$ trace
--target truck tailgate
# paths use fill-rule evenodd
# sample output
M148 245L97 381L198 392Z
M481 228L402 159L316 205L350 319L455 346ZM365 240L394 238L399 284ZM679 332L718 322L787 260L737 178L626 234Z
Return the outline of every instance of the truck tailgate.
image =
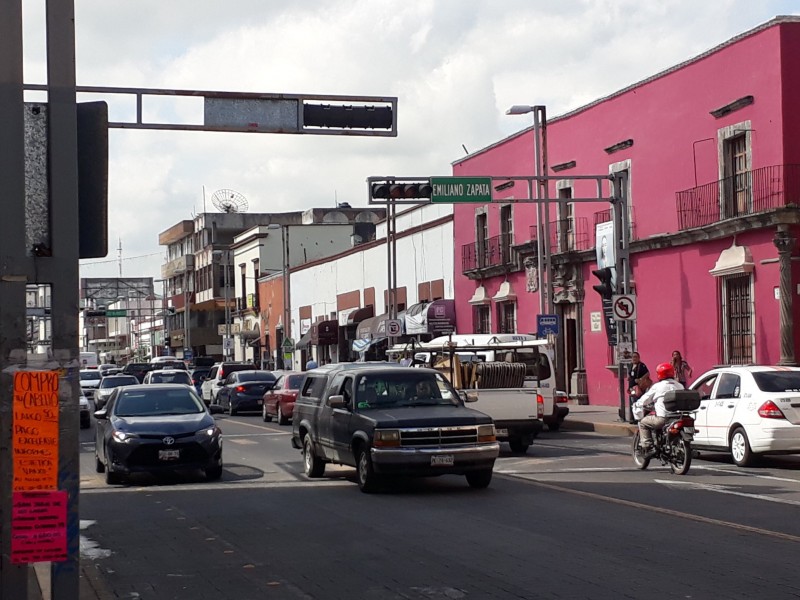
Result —
M471 390L477 392L478 400L470 406L490 416L495 422L504 421L539 420L537 402L538 388L505 388L503 389L485 389Z

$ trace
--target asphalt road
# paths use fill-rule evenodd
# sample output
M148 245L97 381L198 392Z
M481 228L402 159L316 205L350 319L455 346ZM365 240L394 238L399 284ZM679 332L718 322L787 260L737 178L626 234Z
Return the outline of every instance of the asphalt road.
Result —
M290 428L262 422L258 416L219 417L224 434L225 472L220 482L206 483L200 472L159 478L141 475L122 486L107 486L94 470L93 429L82 431L81 495L83 598L88 588L107 598L176 599L321 599L648 598L798 598L800 591L797 569L800 559L800 457L773 459L756 469L738 469L723 455L702 455L686 477L674 476L664 467L636 470L627 451L630 439L571 432L543 433L524 458L504 452L495 467L495 478L488 490L471 490L462 476L397 482L379 495L360 494L351 468L329 467L323 479L311 481L303 477L300 452L290 447Z

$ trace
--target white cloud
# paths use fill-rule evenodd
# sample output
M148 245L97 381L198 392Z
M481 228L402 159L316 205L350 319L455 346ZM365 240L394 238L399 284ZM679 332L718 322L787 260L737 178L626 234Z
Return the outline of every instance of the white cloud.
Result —
M215 189L232 188L248 197L251 212L302 210L345 200L357 206L366 203L366 176L383 174L410 175L449 174L451 162L463 156L462 144L472 152L530 124L528 118L503 115L510 104L546 104L550 115L561 114L689 58L779 14L797 13L791 1L718 0L710 4L687 0L644 2L637 0L507 0L499 3L476 0L305 0L299 3L274 0L229 0L225 3L179 0L76 0L77 82L84 85L266 92L398 96L398 138L381 138L120 131L111 131L109 262L82 265L82 276L115 276L118 238L122 240L123 259L154 253L158 255L123 262L124 276L158 276L163 248L158 246L158 233L203 209L203 188L208 200ZM43 0L25 0L26 82L45 81ZM150 110L176 119L199 110L161 105ZM112 106L112 119L133 111L130 106Z

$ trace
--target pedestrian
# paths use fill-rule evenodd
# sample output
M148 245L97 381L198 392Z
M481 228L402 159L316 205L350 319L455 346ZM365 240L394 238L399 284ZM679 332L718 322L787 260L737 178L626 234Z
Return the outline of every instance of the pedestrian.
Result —
M316 369L318 366L317 362L312 358L307 361L306 366L306 370L309 370Z
M631 363L628 369L628 387L629 399L631 410L630 423L634 424L636 421L633 417L632 407L635 402L643 395L645 390L643 390L638 381L648 375L648 367L641 361L639 352L633 352L631 355Z
M678 350L673 350L671 363L675 373L675 379L685 387L687 386L688 379L691 378L693 370L686 360L684 360L681 354Z

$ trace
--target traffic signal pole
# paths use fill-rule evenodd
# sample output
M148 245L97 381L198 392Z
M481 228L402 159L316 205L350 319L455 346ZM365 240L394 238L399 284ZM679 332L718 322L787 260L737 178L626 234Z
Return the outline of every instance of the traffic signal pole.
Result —
M632 270L630 264L630 223L627 192L628 188L628 177L624 171L613 175L612 182L613 190L611 202L616 261L615 265L616 275L616 294L631 294L631 278ZM627 368L629 361L625 359L622 352L617 352L616 362L618 367L619 387L619 416L621 420L630 421L632 417L630 406L627 400ZM618 344L633 344L633 323L629 321L617 321Z

